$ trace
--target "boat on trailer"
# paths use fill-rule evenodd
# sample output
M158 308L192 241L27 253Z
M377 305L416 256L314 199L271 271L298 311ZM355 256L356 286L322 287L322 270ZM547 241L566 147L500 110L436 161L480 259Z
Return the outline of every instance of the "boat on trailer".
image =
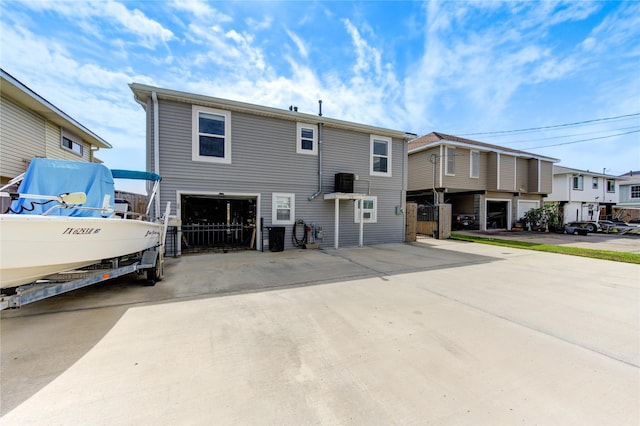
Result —
M110 170L101 164L37 158L32 160L27 172L2 188L2 195L7 211L0 214L0 289L6 289L21 286L47 277L74 269L87 267L104 261L151 250L155 256L161 257L166 233L166 221L148 220L149 211L160 180L158 174L123 170ZM143 179L152 182L153 186L145 214L139 215L128 212L115 215L114 178ZM17 193L3 192L6 188L20 182ZM157 258L150 263L154 266L163 259ZM151 277L160 278L154 268Z

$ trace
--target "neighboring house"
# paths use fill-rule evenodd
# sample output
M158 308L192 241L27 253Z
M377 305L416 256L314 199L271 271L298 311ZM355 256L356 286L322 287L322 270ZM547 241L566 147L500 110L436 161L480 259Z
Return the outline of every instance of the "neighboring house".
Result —
M618 203L619 192L617 188L621 179L612 175L554 165L553 170L553 191L546 200L559 202L565 223L576 221L593 221L606 218L611 219L614 206Z
M89 162L102 162L93 155L99 148L111 148L111 145L6 72L0 69L1 78L0 83L0 183L4 184L12 178L24 172L32 158L41 157Z
M171 210L181 222L182 244L185 249L201 243L196 237L184 238L186 230L208 230L202 238L215 238L216 231L228 232L233 243L260 250L268 227L285 227L284 248L294 247L304 234L299 220L314 228L313 235L322 246L355 245L404 241L407 143L411 136L402 132L297 112L297 107L285 110L148 86L134 83L130 85L136 100L147 112L147 168L163 176L157 209L171 201ZM217 244L213 240L201 244ZM219 244L227 244L224 238Z
M623 179L619 181L619 198L618 203L614 210L615 210L614 216L624 221L632 219L636 219L640 218L640 171L632 171L618 177Z
M557 159L440 133L433 132L411 141L409 145L409 163L408 200L415 201L420 205L446 203L451 204L454 218L461 215L470 215L476 217L476 225L479 229L502 228L510 229L529 209L541 207L545 198L552 191L552 165Z

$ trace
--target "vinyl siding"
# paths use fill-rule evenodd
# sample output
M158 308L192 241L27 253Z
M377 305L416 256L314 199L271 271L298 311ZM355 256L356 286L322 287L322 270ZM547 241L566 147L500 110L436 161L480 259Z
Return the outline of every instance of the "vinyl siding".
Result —
M80 156L62 147L61 142L61 130L59 126L47 120L43 117L26 108L7 96L0 96L0 133L1 137L0 150L0 174L5 178L11 178L25 171L26 167L33 157L43 157L76 161L90 161L91 155L90 145L82 141L84 155Z
M433 148L431 149L422 151L411 154L408 157L408 191L414 191L428 189L439 186L439 163L437 160L435 166L436 170L435 179L435 184L433 181L434 178L433 171L434 166L430 160L432 154L438 156L439 154L439 148Z
M540 187L539 192L546 194L551 194L553 189L552 185L553 179L553 163L546 161L541 161L540 168Z
M480 151L479 168L479 178L470 178L470 172L471 150L459 147L455 148L455 176L443 174L443 187L456 189L477 190L483 190L486 188L487 176L487 153Z
M24 172L27 164L33 157L40 156L45 157L45 122L44 118L24 108L12 99L5 96L0 95L0 132L1 137L0 144L0 174L5 178L11 178Z
M528 188L528 192L539 192L539 159L529 159L527 167L528 173L528 185L527 183Z
M498 163L498 154L494 152L489 152L486 154L487 158L487 190L496 190L498 187L497 165Z
M535 187L530 184L530 178L529 180L530 172L530 160L523 159L521 158L517 158L516 169L517 180L516 181L516 191L521 192L528 192Z
M499 190L514 191L516 190L515 185L515 169L516 165L515 160L516 158L513 156L502 154L500 156L500 175Z
M334 241L334 201L325 201L322 194L312 201L306 199L318 189L318 157L296 153L296 121L281 120L245 113L231 112L231 164L220 164L192 161L192 104L159 100L160 172L163 178L160 195L161 205L172 202L172 214L176 214L177 192L185 193L194 192L261 194L260 212L265 227L271 225L272 196L274 192L295 194L295 218L323 226L325 234L322 246L332 246ZM364 239L366 244L404 241L404 216L395 214L395 207L403 204L403 141L394 139L392 143L392 177L369 176L370 134L335 129L325 126L323 130L323 194L334 192L334 173L355 173L361 178L354 185L355 192L366 193L371 180L371 195L378 196L377 223L364 224ZM340 201L340 246L357 245L359 225L353 221L353 201ZM148 105L148 146L153 146L153 109ZM291 228L286 226L285 247L291 247ZM148 164L153 164L153 149L149 149Z

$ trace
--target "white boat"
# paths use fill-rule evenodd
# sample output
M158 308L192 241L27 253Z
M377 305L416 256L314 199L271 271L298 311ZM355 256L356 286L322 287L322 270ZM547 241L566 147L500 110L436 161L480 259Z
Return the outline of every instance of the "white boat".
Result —
M155 194L160 176L145 172L111 171L100 164L65 162L60 160L34 159L22 182L17 194L12 195L11 213L0 214L0 288L10 288L33 282L50 275L98 263L105 259L110 259L136 253L162 245L166 229L163 223L123 217L114 214L113 195L113 177L140 178L156 180L151 199ZM82 188L88 188L89 194L60 190L59 195L30 193L34 185L22 187L25 182L35 180L30 177L31 167L41 168L31 175L45 181L38 190L51 185L50 179L56 181L53 185L62 188L69 183L59 175L60 170L54 171L55 176L48 176L52 164L57 170L63 165L63 174L72 173L70 181L82 180L84 174L78 172L77 168L105 168L94 177L100 181L96 186L103 186L107 180L107 196L100 191L96 194L94 183L82 183Z

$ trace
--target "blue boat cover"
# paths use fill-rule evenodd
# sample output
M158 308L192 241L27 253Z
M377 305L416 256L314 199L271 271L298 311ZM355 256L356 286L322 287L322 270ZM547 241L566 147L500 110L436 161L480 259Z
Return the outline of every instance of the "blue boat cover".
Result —
M87 200L83 207L89 207L102 208L105 196L109 196L108 201L108 208L114 209L114 183L111 170L102 164L40 158L34 158L31 163L18 190L21 194L33 194L49 196L57 196L61 194L77 192L85 192ZM33 203L33 211L26 211L32 208L32 202L42 203L46 200L20 198L12 203L12 209L23 214L42 214L56 204L55 202L42 205ZM104 217L104 213L98 210L87 210L68 208L60 208L52 211L49 216Z

